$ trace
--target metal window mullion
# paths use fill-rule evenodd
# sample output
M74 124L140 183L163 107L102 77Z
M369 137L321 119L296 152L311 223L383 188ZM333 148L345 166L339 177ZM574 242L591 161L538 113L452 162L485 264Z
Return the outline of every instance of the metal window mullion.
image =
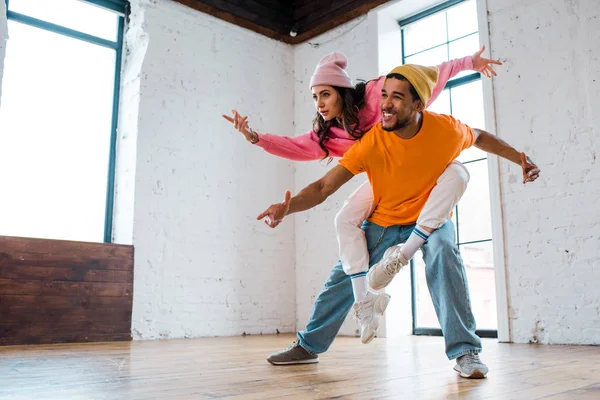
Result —
M96 6L116 12L120 16L125 16L126 1L122 0L80 0L84 2L92 4Z
M471 241L465 242L464 243L458 242L457 245L460 246L474 244L490 242L494 239L491 238L489 239L484 239Z
M449 43L447 42L443 42L443 43L430 47L408 55L406 58L412 57L429 51L446 45Z
M487 160L487 157L483 157L485 158L481 158L473 160L462 162L463 166L465 164L475 163L476 162Z
M414 335L417 328L417 308L416 303L417 305L416 292L417 292L416 277L414 263L414 259L410 259L410 267L411 289L411 301L412 323L412 331Z
M443 336L441 329L437 328L416 328L413 334L421 336ZM481 338L497 338L497 330L481 329L476 329L475 334Z
M108 243L112 242L113 217L114 211L115 177L116 161L116 147L117 137L118 117L120 90L120 79L122 63L122 51L124 31L124 17L119 17L118 24L118 36L117 40L118 46L116 50L114 77L114 85L110 143L107 183L104 232L104 242Z
M7 19L15 21L30 26L62 35L70 37L75 39L84 41L89 43L116 50L118 46L118 42L114 42L91 35L42 20L11 11L7 11Z
M398 22L401 25L406 25L417 21L423 19L436 13L451 7L466 0L450 0L422 12L420 12L412 16Z
M405 51L405 43L404 45L405 39L404 31L405 30L401 29L401 42L402 60L402 64L404 65L406 60Z
M456 240L457 246L458 246L460 242L460 238L459 219L459 212L458 203L455 207L456 219Z
M478 33L477 31L468 34L457 38L456 39L448 40L448 36L449 34L447 30L446 28L446 30L447 36L446 41L437 45L421 50L418 51L407 56L407 57L411 57L434 49L445 45L448 45L457 41L463 39L467 37L472 36ZM449 58L449 53L448 56Z

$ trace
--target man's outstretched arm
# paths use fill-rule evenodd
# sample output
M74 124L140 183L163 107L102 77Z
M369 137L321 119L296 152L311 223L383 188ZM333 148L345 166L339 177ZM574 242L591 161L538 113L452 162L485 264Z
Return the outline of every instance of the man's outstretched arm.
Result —
M291 197L290 191L286 191L284 201L281 203L273 204L257 217L257 221L265 218L265 223L271 227L274 228L281 222L285 216L293 213L307 210L314 207L327 199L330 195L334 193L344 184L354 176L350 171L341 165L337 165L319 180L309 185L301 191L298 195Z
M486 131L478 129L473 129L477 137L474 146L486 152L497 155L513 162L521 166L523 171L523 183L532 182L538 178L540 173L540 170L534 162L522 152L519 152L503 140L492 134Z

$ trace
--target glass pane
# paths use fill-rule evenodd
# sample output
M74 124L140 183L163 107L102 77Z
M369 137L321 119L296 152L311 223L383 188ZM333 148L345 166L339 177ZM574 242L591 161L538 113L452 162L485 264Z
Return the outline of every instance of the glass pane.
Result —
M452 113L453 117L468 125L473 128L485 129L485 122L483 104L482 84L480 78L478 80L450 89L451 95ZM473 146L463 151L458 158L459 161L464 162L487 157L487 153L480 150Z
M476 2L473 0L469 0L447 10L448 36L450 41L478 31L478 23Z
M405 57L405 64L415 64L427 66L438 66L443 62L447 60L448 54L448 50L446 45L443 45L410 57Z
M477 34L474 34L465 38L449 43L449 55L450 59L462 58L466 56L471 55L480 49L479 42L479 38ZM453 79L456 79L464 76L473 74L475 72L471 70L466 70L456 75Z
M487 160L465 164L470 174L470 180L465 193L459 202L457 215L458 223L458 239L460 243L474 241L491 239L492 238L488 171Z
M472 308L474 314L476 318L477 329L484 329L497 330L497 319L496 300L494 268L493 257L493 246L491 241L487 242L460 246L460 250L464 263L468 281Z
M419 250L413 259L415 271L416 285L416 291L415 295L416 303L416 313L415 317L416 321L416 327L421 328L440 328L440 327L426 282L425 266L422 255L422 251Z
M404 31L404 50L406 57L413 54L433 47L447 42L446 21L445 13L438 13L431 16L407 25L403 27Z
M4 150L0 162L0 179L8 190L0 198L0 235L24 236L89 241L103 241L107 178L112 112L115 61L116 51L10 21L8 25L10 38L6 51L2 101L0 109L0 148Z
M105 39L113 41L117 41L118 15L111 11L77 0L9 0L9 10L38 19L79 31Z
M444 114L449 115L450 113L450 94L449 90L443 90L435 100L429 106L426 110L440 114Z

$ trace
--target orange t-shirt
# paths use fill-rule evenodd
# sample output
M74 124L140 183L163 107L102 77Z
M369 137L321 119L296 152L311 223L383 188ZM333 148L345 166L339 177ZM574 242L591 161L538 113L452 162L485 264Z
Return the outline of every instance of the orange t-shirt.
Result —
M415 223L439 177L453 160L457 158L461 151L473 145L476 137L471 128L450 116L424 111L422 128L412 139L402 139L393 133L382 129L381 123L377 124L347 151L339 163L353 174L366 173L373 189L375 208L369 220L381 226L404 225Z

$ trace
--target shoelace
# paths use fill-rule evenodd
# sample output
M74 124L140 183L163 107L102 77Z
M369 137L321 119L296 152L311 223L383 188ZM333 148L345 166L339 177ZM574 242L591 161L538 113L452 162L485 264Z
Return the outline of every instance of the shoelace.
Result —
M354 320L360 323L363 318L363 314L365 311L364 309L368 306L365 304L360 304L359 307L355 308L354 311L353 316Z
M482 363L478 355L479 354L466 354L461 360L462 364L467 363L471 363L475 364L482 365Z
M402 256L399 249L396 249L393 254L392 253L389 257L390 261L385 265L385 271L390 275L396 274L399 271L403 264L402 265L401 258Z
M355 309L353 314L353 318L355 321L360 323L362 315L362 307L358 307L360 308Z
M298 341L294 341L289 347L279 352L282 353L283 353L291 350L299 345L299 343Z

